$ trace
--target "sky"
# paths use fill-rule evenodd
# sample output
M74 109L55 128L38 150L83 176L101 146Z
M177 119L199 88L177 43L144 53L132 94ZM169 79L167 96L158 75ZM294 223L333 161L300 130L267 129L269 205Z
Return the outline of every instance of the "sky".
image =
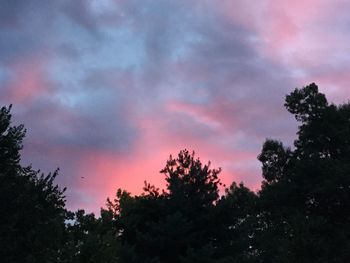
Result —
M164 177L160 172L170 155L176 156L181 149L194 150L204 164L210 159L212 168L222 167L221 180L228 185L233 181L242 182L256 191L262 182L261 169L257 157L266 138L281 140L287 145L292 145L298 124L283 106L285 95L314 81L331 102L344 103L350 98L350 0L265 0L257 1L235 0L69 0L0 0L0 106L12 105L13 124L23 123L27 130L21 162L47 173L60 167L57 183L62 187L66 186L67 208L74 210L80 208L96 212L104 205L107 197L113 197L119 187L137 195L141 192L145 180L159 187L164 188Z

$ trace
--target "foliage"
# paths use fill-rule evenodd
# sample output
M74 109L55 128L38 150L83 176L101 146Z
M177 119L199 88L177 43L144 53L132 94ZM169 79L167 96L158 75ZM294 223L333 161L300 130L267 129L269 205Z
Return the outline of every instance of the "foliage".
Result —
M22 148L22 142L26 132L23 125L15 126L11 126L11 117L10 111L12 106L11 105L7 108L3 106L0 110L0 175L4 176L5 175L11 173L15 173L20 167L19 160L20 162L20 151Z
M39 175L39 171L35 171L30 167L22 167L20 164L20 151L22 148L22 141L25 135L25 131L23 125L17 126L11 126L11 120L10 107L1 107L0 114L0 208L2 212L0 219L0 257L2 262L54 262L58 261L60 254L61 242L65 227L64 222L66 214L65 206L65 202L63 194L65 189L61 189L54 184L54 180L58 173L58 170L47 175Z
M239 190L249 191L241 185L236 189L227 190L227 198L220 199L219 192L220 181L217 177L221 169L210 169L210 163L203 165L200 160L195 158L195 153L190 154L187 150L182 150L176 158L170 157L161 173L165 174L165 178L167 182L167 190L161 192L156 188L146 183L143 194L139 196L132 196L127 192L119 190L114 201L108 201L109 210L114 212L116 223L118 227L122 244L121 255L121 262L165 262L169 263L176 262L222 262L231 258L232 253L221 248L225 242L230 243L225 234L238 219L220 221L221 216L235 217L236 215L224 210L230 208L239 210L245 201L246 193L238 194ZM230 248L234 248L238 251L238 246L230 244ZM246 218L242 209L240 214L242 218ZM249 192L248 197L254 194ZM233 235L229 237L239 238Z
M196 262L225 263L232 262L281 263L300 262L335 263L346 262L350 256L350 157L350 104L337 105L329 104L324 94L320 93L316 84L313 83L301 89L296 89L286 97L285 106L300 124L293 148L285 147L281 141L266 139L258 158L262 165L263 182L260 191L255 193L241 183L234 182L224 192L220 192L221 183L219 179L220 169L210 169L210 163L204 164L192 153L186 150L181 151L176 158L170 157L161 171L167 183L165 190L161 190L146 182L142 195L135 195L119 189L114 200L107 199L107 205L98 218L81 210L74 213L65 210L64 190L53 183L58 171L45 176L29 167L21 167L20 162L20 153L25 132L23 125L11 126L10 107L0 109L0 207L4 212L0 219L0 259L4 262L125 263L192 263Z
M73 263L100 263L111 263L118 262L118 245L115 226L113 220L113 214L106 210L101 210L101 215L99 218L95 218L94 214L85 214L85 210L79 210L74 213L70 213L69 220L67 223L65 237L65 244L62 255L62 262Z
M295 148L293 151L283 146L281 142L270 140L266 141L258 158L262 162L264 182L259 198L262 233L259 237L263 262L346 262L350 255L350 229L347 223L350 219L350 164L350 108L349 104L337 106L328 103L324 95L318 91L318 87L314 83L301 89L297 89L286 97L286 107L296 118L301 124L298 131L298 137L294 143ZM273 242L265 242L269 239Z

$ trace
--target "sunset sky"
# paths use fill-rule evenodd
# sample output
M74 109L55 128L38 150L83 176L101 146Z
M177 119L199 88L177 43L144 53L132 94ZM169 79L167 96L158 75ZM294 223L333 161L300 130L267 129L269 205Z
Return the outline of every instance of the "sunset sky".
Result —
M266 137L278 139L291 146L298 125L283 107L285 95L294 89L315 82L331 101L337 103L347 102L350 97L350 1L332 0L264 0L258 1L236 0L39 0L0 0L0 106L13 104L13 119L15 124L24 123L28 131L24 144L22 164L30 164L46 173L60 167L59 185L68 187L66 194L68 209L82 208L98 212L108 196L113 197L117 188L123 188L136 194L140 193L144 180L161 187L165 186L163 175L159 174L170 154L176 155L180 149L194 150L204 163L210 160L213 168L222 167L222 182L242 181L253 189L259 189L261 179L260 165L256 158Z

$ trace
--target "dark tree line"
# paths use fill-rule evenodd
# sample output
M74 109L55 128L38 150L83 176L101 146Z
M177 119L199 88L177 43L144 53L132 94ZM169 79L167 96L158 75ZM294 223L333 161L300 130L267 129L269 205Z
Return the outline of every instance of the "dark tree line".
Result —
M350 104L337 105L330 104L314 83L301 89L296 89L286 97L285 106L300 124L294 146L289 148L279 141L267 139L258 158L262 165L263 182L260 190L256 193L243 185L234 182L221 195L219 191L221 183L218 177L220 169L211 168L210 163L204 164L191 152L184 150L175 157L171 156L161 171L167 183L166 189L161 190L146 182L141 195L135 196L119 188L113 200L108 199L105 207L98 218L81 210L72 213L65 208L64 190L53 182L59 171L44 175L30 167L23 167L20 163L20 152L25 131L23 126L12 126L10 108L3 107L0 111L0 262L25 262L158 263L189 263L200 262L207 263L250 262L254 263L325 262L347 262L350 256Z

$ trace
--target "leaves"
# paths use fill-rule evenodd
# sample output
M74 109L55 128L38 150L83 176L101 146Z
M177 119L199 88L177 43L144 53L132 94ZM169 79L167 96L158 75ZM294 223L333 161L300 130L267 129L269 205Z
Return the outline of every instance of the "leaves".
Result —
M258 158L262 163L263 175L265 179L262 189L259 193L260 218L259 222L261 231L259 231L257 237L262 257L268 262L345 262L349 256L348 249L350 244L345 237L350 237L350 230L346 222L350 221L350 212L349 208L350 200L350 167L348 163L350 159L350 124L349 120L350 112L349 105L336 106L328 103L324 95L318 92L318 87L313 83L301 89L297 89L286 97L286 108L302 123L298 131L298 137L294 142L295 150L286 149L280 142L269 140L265 142L262 152Z
M293 149L284 146L282 142L270 138L265 141L258 159L262 164L262 188L256 193L245 186L234 182L222 194L219 189L221 169L212 169L210 162L203 164L193 151L183 150L175 157L170 156L161 172L164 176L167 184L164 191L146 181L141 195L134 195L119 188L114 199L107 199L106 207L97 218L81 209L74 213L65 210L64 190L54 183L58 170L46 175L20 164L20 153L25 132L24 126L11 126L10 107L0 109L0 208L5 214L0 220L0 256L3 262L73 262L144 263L211 262L216 263L235 262L284 263L299 262L347 262L350 255L350 163L350 103L337 106L328 103L325 95L319 92L316 84L313 83L301 89L296 89L286 97L286 107L300 123Z

